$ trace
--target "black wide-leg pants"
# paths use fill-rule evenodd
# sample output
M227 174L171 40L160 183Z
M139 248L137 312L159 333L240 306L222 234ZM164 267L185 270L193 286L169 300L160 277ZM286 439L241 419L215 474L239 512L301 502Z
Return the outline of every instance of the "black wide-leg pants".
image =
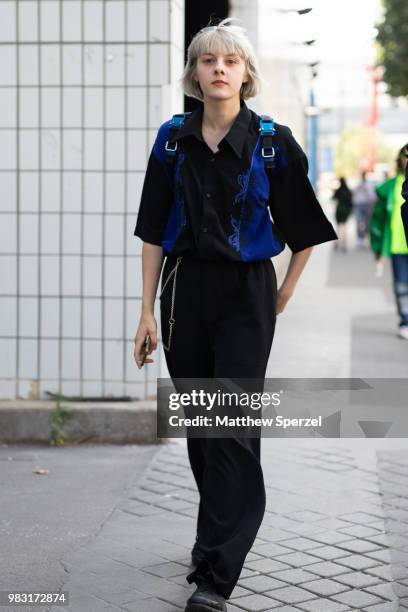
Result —
M166 258L163 270L161 289L171 275L160 297L161 311L161 328L164 345L168 346L172 300L174 322L169 350L164 350L170 378L264 378L275 330L277 285L274 267L271 260L250 261L210 261L184 256L177 267L175 292L173 294L174 270L177 258L171 255ZM227 600L236 585L246 557L255 539L264 515L266 498L260 455L260 438L187 438L189 460L200 496L197 524L197 546L206 559L187 576L187 582L197 582L203 577L211 578L216 588Z

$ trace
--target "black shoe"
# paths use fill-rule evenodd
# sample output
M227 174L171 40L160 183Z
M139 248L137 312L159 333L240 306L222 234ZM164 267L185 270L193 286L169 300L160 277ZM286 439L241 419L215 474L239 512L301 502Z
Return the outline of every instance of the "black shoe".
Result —
M197 567L205 558L204 554L201 552L195 543L191 552L191 565L195 567Z
M201 580L196 590L189 598L186 603L185 612L227 612L226 600L222 595L215 591L215 589L211 582L205 580Z

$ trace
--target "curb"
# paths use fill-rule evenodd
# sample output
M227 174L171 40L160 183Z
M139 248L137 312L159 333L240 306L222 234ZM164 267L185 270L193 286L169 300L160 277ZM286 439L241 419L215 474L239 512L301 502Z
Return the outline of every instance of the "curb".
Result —
M83 443L156 444L162 441L156 437L156 420L157 406L156 401L108 402L93 403L87 402L61 402L58 407L56 401L40 400L0 400L0 443L40 443L60 446L66 443Z

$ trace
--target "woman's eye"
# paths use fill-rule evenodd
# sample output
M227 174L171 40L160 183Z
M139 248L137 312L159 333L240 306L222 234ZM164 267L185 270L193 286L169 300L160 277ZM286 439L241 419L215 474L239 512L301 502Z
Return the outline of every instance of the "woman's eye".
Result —
M227 63L230 63L235 64L233 63L238 63L238 60L233 59L229 59L228 61L227 59ZM208 63L213 61L213 59L211 58L207 58L203 60L205 62L203 63Z

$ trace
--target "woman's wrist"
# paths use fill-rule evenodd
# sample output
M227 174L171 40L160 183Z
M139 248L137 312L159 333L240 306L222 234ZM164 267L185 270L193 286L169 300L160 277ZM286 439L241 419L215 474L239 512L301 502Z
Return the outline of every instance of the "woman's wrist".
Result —
M154 316L154 308L152 305L148 304L143 304L142 302L142 307L141 312L142 316Z
M280 293L290 296L292 296L294 292L295 288L295 283L284 281L279 289Z

